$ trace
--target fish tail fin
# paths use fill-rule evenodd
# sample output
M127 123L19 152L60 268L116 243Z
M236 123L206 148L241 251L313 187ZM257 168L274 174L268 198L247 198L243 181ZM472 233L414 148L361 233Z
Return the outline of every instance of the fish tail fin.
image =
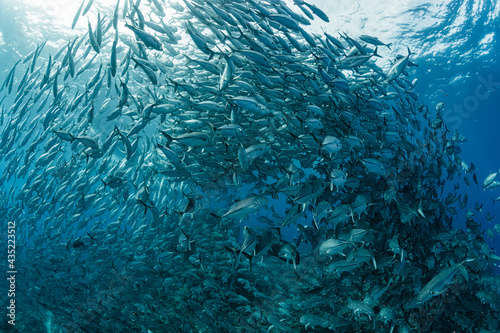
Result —
M114 130L113 130L115 135L118 134L118 135L122 135L118 127L116 126L118 125L115 125Z
M227 45L231 51L229 55L228 56L228 57L232 57L233 55L233 53L234 55L237 51L238 50L231 45Z
M209 56L208 61L212 60L213 58L217 53L211 50L209 50L210 52Z
M94 237L90 235L91 234L87 232L87 234L91 239L91 246L92 246L94 239Z
M177 210L174 210L175 213L179 214L179 224L181 223L185 212Z
M394 275L391 275L391 276L387 284L386 288L388 288L393 281L394 277Z
M215 126L211 123L207 121L206 123L207 123L212 131L212 136L214 136L216 131L216 130ZM213 137L212 138L213 140Z
M103 183L104 187L105 190L107 185L106 183L102 178L101 181Z
M384 45L386 46L389 50L391 50L390 45L391 47L392 43L389 43Z
M147 206L145 202L144 202L140 199L138 199L139 203L141 203L144 207L145 208L144 212L144 216L146 215L148 206Z
M317 151L318 156L321 156L322 148L322 144L321 140L320 140L313 134L311 134L316 143L317 143L318 147L318 153ZM333 154L330 154L330 158L331 156Z
M378 49L378 47L375 47L375 49L372 55L373 56L375 56L381 58L381 56L377 53Z
M229 57L222 51L218 45L215 45L215 46L219 51L220 52L216 54L219 54L219 60L222 57L226 58L226 62L227 61L227 57ZM214 53L216 53L215 51Z
M217 227L221 226L220 225L220 221L221 223L222 218L221 216L214 213L209 213L209 214L217 219Z
M225 249L231 252L235 255L235 261L233 265L233 269L235 272L240 258L241 254L244 251L241 251L232 246L228 245L224 245ZM210 214L214 215L211 213L210 213Z
M236 271L239 265L239 261L240 263L242 253L244 253L243 251L239 250L237 250L238 255L237 253L236 259L233 266L233 271Z
M271 229L273 229L277 230L278 236L280 240L282 237L281 232L281 228L285 225L283 225L279 227L271 227Z
M292 145L294 145L297 140L299 139L297 135L296 135L291 132L289 133L291 137L292 135L293 140L291 144Z
M134 69L138 67L139 66L140 66L139 62L135 59L136 58L132 56L131 59L135 62Z
M173 140L173 138L168 134L164 131L161 131L162 135L164 135L167 139L168 140L165 146L169 147L171 143Z
M193 60L193 59L189 57L190 56L184 54L184 57L187 58L187 63L185 64L188 64L192 62Z
M421 199L417 207L417 209L418 214L420 214L424 219L425 217L425 215L422 208L422 201Z
M242 251L243 255L249 260L250 264L250 271L252 271L252 260L254 256L245 252Z

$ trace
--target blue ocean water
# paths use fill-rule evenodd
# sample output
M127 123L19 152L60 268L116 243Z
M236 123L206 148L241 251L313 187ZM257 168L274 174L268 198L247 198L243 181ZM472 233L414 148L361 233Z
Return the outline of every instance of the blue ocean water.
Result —
M500 102L500 65L498 58L500 25L498 19L498 1L450 1L439 11L437 23L416 32L413 36L414 40L421 47L422 53L418 74L419 82L418 89L421 101L431 106L443 101L445 105L443 118L450 131L457 131L466 137L467 141L461 145L461 158L468 166L472 162L477 167L476 171L479 185L473 183L469 186L460 188L459 192L469 194L469 207L477 204L482 206L482 212L471 209L476 214L475 218L484 230L493 228L500 215L500 206L492 200L500 195L499 189L482 189L482 182L490 173L499 172L500 154L495 144L500 139L498 106ZM454 223L458 226L465 227L465 213L460 211ZM425 13L427 6L420 6L410 10L414 15L419 16ZM500 246L499 238L493 239L486 237L490 244L498 250ZM496 218L488 222L485 217L488 212Z
M500 154L495 144L500 138L498 111L500 99L500 65L498 60L500 27L499 22L499 2L494 0L472 1L445 1L438 3L423 1L400 0L387 3L383 1L339 1L331 2L315 0L310 2L322 9L332 20L328 23L318 20L312 22L309 31L319 33L323 30L345 32L353 36L364 34L374 35L386 43L392 43L391 50L384 49L380 52L386 57L396 54L406 55L406 46L411 49L413 59L419 66L414 75L418 80L416 91L419 95L419 101L428 105L431 110L440 102L444 102L443 120L451 132L457 131L466 137L467 141L461 145L461 158L467 164L473 163L477 168L477 178L480 183L491 173L500 170ZM2 54L1 68L5 76L17 59L29 53L38 44L46 39L53 52L69 39L85 31L86 25L81 23L73 30L68 29L78 8L78 3L59 1L27 1L11 2L4 0L0 14L0 50ZM478 214L477 218L485 229L493 227L494 221L488 222L483 218L487 211L500 217L500 205L495 206L492 200L500 195L500 190L486 190L474 185L459 190L469 193L469 202L482 204L484 214ZM111 1L96 1L88 15L95 16L98 11L111 14L115 4ZM465 216L459 213L456 224L464 227ZM387 60L380 65L388 66Z
M453 191L462 198L466 193L469 197L469 203L463 211L457 207L458 214L454 217L454 225L461 228L466 226L465 212L469 209L475 214L474 219L485 232L485 238L493 249L500 249L498 232L493 232L494 238L488 237L485 230L492 229L500 216L500 204L491 199L500 197L500 188L490 190L482 188L483 180L491 173L498 172L500 168L500 151L496 144L500 139L500 118L498 114L500 102L500 64L498 60L500 27L499 22L500 5L498 1L445 1L439 4L423 1L393 1L389 3L382 1L309 1L323 10L330 18L330 24L316 19L308 29L319 34L324 29L332 33L342 32L354 37L363 34L376 36L385 43L390 43L390 49L381 46L379 51L384 57L377 63L386 70L392 65L387 61L397 54L406 56L408 47L411 51L411 60L419 66L411 75L419 80L416 89L420 102L429 106L430 114L435 115L435 106L441 102L445 104L442 113L445 125L451 133L457 131L466 137L467 141L460 145L460 157L467 166L475 164L478 184L473 183L472 174L461 173L467 176L471 183L468 187L461 180L459 189L455 192L454 185L459 182L455 178L444 186L443 198ZM24 57L41 43L47 39L46 49L39 59L40 64L46 62L49 54L54 54L57 49L76 36L85 34L87 30L86 18L82 18L74 31L69 28L80 3L57 1L52 2L22 1L11 2L2 0L0 4L0 83L5 78L16 61ZM111 18L115 2L95 1L88 17L95 23L98 12L105 13ZM273 218L273 214L264 212L260 216L252 215L245 221L247 225L261 227L267 223L261 217ZM291 241L297 235L296 226L282 230L283 237ZM283 215L286 209L277 202L273 208L276 215ZM246 197L253 189L243 187L240 197ZM486 221L487 212L496 218ZM17 71L16 80L20 79L22 72ZM475 203L482 208L476 211ZM120 33L131 34L125 30ZM241 243L244 237L240 235Z
M469 195L469 204L465 210L460 210L454 221L457 227L465 228L465 213L470 207L476 214L475 219L485 231L493 228L500 215L500 205L491 200L500 196L500 189L483 189L482 182L491 173L498 172L500 168L500 149L497 144L500 140L500 62L498 57L500 50L499 38L500 32L500 2L492 0L476 1L444 1L438 2L401 0L388 2L382 1L325 1L317 0L312 2L333 18L330 23L314 22L311 29L320 33L321 29L346 32L356 35L367 34L376 36L386 43L392 43L391 51L385 49L381 51L384 55L396 53L406 56L406 47L411 48L412 58L419 65L413 76L419 80L416 89L419 95L419 101L427 105L432 112L438 103L444 103L443 119L450 132L457 131L466 137L467 141L460 145L462 159L468 166L472 162L477 168L476 172L479 186L472 182L471 175L468 176L472 184L468 187L462 186L458 193ZM485 237L493 248L500 249L500 237L493 238ZM497 218L488 222L485 217L488 212ZM473 207L476 203L482 206L482 212L477 212ZM448 191L454 190L451 183L446 187Z

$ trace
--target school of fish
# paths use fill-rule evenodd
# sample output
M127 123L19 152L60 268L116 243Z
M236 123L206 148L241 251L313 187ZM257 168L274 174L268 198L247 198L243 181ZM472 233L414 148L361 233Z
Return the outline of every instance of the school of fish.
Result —
M44 42L10 68L1 85L0 158L2 163L0 209L3 221L16 221L18 332L497 332L500 328L500 278L491 272L500 259L488 246L475 214L483 214L480 204L466 212L466 230L453 228L457 202L462 210L468 207L467 197L457 191L477 181L474 164L467 165L459 156L464 136L449 131L442 119L443 103L431 109L419 103L411 75L417 66L408 47L403 55L392 55L385 69L374 62L391 46L370 35L350 36L344 32L309 33L311 20L331 20L320 8L305 1L259 0L228 1L216 0L118 0L113 14L99 13L91 20L93 0L83 0L70 27L85 26L87 32L52 51ZM481 184L486 190L500 186L495 172ZM445 197L444 186L455 181L454 190ZM486 235L496 238L500 228L494 227ZM294 237L283 231L297 229Z

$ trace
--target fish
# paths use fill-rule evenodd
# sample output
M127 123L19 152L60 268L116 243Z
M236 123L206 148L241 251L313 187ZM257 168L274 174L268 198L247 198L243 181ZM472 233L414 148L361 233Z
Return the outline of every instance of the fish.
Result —
M336 254L341 254L345 248L349 245L349 243L341 240L335 239L329 239L320 244L319 249L319 253L325 255L332 256Z
M240 259L243 252L249 250L247 251L252 251L255 247L257 243L257 233L251 228L247 226L245 226L243 230L244 237L244 241L240 249L237 257L235 261L234 268L236 270L239 264Z
M17 66L21 61L22 60L18 60L12 68L4 81L0 90L3 90L3 88L7 87L8 91L8 94L10 94L12 90L14 80L15 70Z
M330 155L330 156L336 153L342 149L342 145L339 139L333 136L328 136L324 138L322 145L322 146Z
M153 85L157 85L158 84L158 80L153 68L151 68L150 64L149 66L143 62L136 58L132 56L132 60L142 69Z
M116 188L120 187L125 184L125 183L124 179L118 176L110 176L105 180L101 179L102 184L103 183L105 189L107 185L108 186L111 188Z
M89 136L77 136L79 137L75 137L74 139L83 144L83 145L93 149L99 149L99 146L96 140L93 138Z
M377 46L386 46L389 50L390 48L391 43L387 44L386 44L382 42L376 37L368 35L360 35L359 38L363 41L370 44Z
M72 24L71 29L74 29L77 23L79 18L81 15L82 9L85 2L85 0L83 0L77 12L74 17Z
M213 127L214 129L215 130L229 137L234 137L239 138L244 137L247 135L245 131L240 125L234 124L226 124L217 128Z
M372 158L366 158L360 161L364 164L368 171L376 174L380 176L381 176L385 175L386 171L385 167L379 160Z
M262 114L268 114L269 112L266 106L260 103L256 100L250 97L242 96L236 96L238 97L233 97L232 100L235 104L247 111L251 113Z
M259 210L261 208L266 205L269 201L268 199L262 196L251 196L239 201L230 207L227 212L222 215L221 218L240 219L240 220L247 215Z
M329 23L329 19L327 15L319 8L313 4L308 3L304 1L303 4L309 8L313 13L325 22Z
M296 247L292 244L283 240L276 243L271 246L271 255L275 256L284 261L293 264L295 270L300 263L300 258L299 253Z
M317 327L321 327L329 329L334 330L339 327L346 326L349 324L342 318L334 317L334 320L328 319L315 315L307 314L300 317L300 323L305 326L306 331L310 328L314 329Z
M371 31L334 33L326 25L317 33L311 25L338 20L337 14L306 0L292 1L117 1L109 5L89 0L81 3L72 23L54 17L54 27L73 26L71 39L44 38L26 52L15 50L1 72L0 107L0 212L6 222L6 235L16 234L16 267L22 262L23 282L15 285L26 315L16 317L19 330L88 331L203 332L335 330L339 332L410 331L497 331L496 279L492 272L500 259L484 238L494 238L500 229L485 205L466 193L473 181L477 186L480 167L465 159L460 148L467 138L448 127L444 102L428 107L415 92L417 65L427 62L415 52L389 58L379 51L390 47ZM491 190L499 185L495 171L480 185ZM87 26L76 28L81 16L87 16ZM492 225L483 233L482 214ZM454 226L458 219L465 220L465 229ZM390 41L403 45L409 42L402 37Z
M330 191L333 191L333 187L334 185L338 193L339 189L345 185L347 181L347 175L344 171L337 169L332 169L329 174L330 178Z
M495 179L498 175L500 171L499 172L491 173L487 176L483 182L483 188L491 188L492 186L493 184L493 187L495 183Z
M100 53L100 49L99 44L97 40L96 36L92 30L92 28L89 20L88 25L88 32L90 43L93 49L96 53Z
M65 141L72 141L76 139L70 132L62 130L53 130L56 135L61 139Z
M202 132L195 132L187 133L174 137L171 136L164 131L160 132L167 138L167 143L165 144L169 147L173 140L174 141L184 146L193 147L202 147L207 146L210 142L210 137L206 133Z
M95 0L89 0L87 4L83 10L83 13L82 11L81 16L85 16L92 6L94 1Z
M418 305L427 302L433 297L443 294L447 289L449 284L452 283L452 279L459 270L461 266L468 262L475 260L470 258L458 263L453 265L448 268L443 270L435 276L420 290L415 299Z
M157 144L157 148L160 149L165 156L169 161L171 163L178 169L182 169L184 168L180 159L176 153L171 149L165 146L160 146L162 145Z
M147 47L158 51L162 51L162 44L157 38L143 30L135 27L129 24L125 24L126 27L134 32L135 36L139 40Z
M114 12L113 13L113 19L112 21L113 27L116 31L118 28L118 24L119 12L119 8L120 0L117 0L117 1ZM128 1L125 1L125 7L128 3ZM124 12L125 14L125 11Z
M407 56L396 61L389 70L387 74L387 81L390 82L394 80L399 77L402 72L404 71L408 63L410 55L412 54L409 48L407 47L408 52Z
M266 255L275 241L276 237L274 233L269 230L265 230L262 234L257 236L257 241L254 248L253 252L253 256L257 257Z

